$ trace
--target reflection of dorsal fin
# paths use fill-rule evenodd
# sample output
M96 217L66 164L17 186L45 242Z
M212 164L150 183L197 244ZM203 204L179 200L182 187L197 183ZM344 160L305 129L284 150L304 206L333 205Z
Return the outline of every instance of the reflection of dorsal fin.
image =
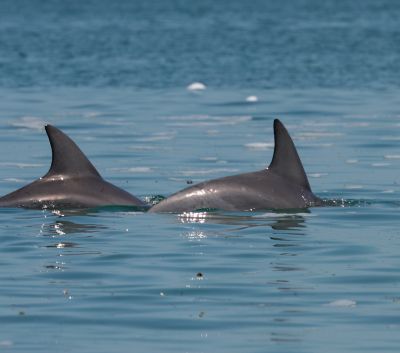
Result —
M46 125L45 127L52 149L52 162L49 172L44 176L47 177L54 175L62 175L74 177L101 177L100 175L92 164L87 158L76 144L66 135L63 132L51 125Z
M275 147L272 161L268 169L279 175L292 180L296 184L301 186L306 189L311 190L306 174L294 144L288 132L282 123L278 119L274 119L274 129Z

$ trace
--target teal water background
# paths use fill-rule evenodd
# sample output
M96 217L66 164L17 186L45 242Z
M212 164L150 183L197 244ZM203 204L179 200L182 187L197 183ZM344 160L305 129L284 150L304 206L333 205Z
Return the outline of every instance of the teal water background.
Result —
M171 194L193 182L260 169L269 164L273 149L272 119L280 118L293 136L314 192L323 199L336 200L336 206L297 211L242 213L193 213L178 215L146 214L127 209L105 209L82 212L60 212L0 209L0 351L23 352L346 352L398 352L400 344L400 247L399 220L400 198L399 29L397 20L400 8L396 1L348 1L250 2L121 1L112 5L107 2L18 1L0 2L0 194L8 193L46 173L52 159L43 125L49 122L71 135L106 179L145 200L154 196ZM202 92L189 91L186 87L197 80L208 87ZM258 102L246 102L248 96L258 96Z

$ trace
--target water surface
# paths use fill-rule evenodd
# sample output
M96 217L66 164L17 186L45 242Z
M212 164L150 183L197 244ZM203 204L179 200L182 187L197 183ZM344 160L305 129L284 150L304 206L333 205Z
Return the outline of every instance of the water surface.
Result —
M113 5L105 2L17 1L0 3L0 194L5 194L47 173L52 158L43 125L54 124L74 139L106 179L145 200L172 193L199 181L265 168L273 153L273 118L281 119L294 139L315 195L336 202L336 206L277 212L233 213L221 212L172 215L147 214L128 209L104 209L75 212L11 209L0 210L0 351L31 352L207 352L398 352L400 319L399 271L400 141L398 66L398 5L396 1L333 2L273 2L207 1L190 5L183 1L121 1ZM194 93L185 88L194 81L204 82L206 90ZM257 102L245 101L248 96L257 96Z

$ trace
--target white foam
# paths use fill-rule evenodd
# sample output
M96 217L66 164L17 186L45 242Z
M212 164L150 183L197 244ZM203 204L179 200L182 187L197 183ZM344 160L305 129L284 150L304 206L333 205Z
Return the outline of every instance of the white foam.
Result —
M86 118L95 118L101 115L101 114L102 113L93 111L91 112L87 112L82 115Z
M389 164L391 163L379 162L375 162L377 163L372 163L371 166L376 167L383 167L391 165Z
M175 120L175 121L167 124L168 126L177 127L188 127L186 126L195 127L210 126L231 125L235 125L241 123L250 121L253 118L250 116L220 116L198 115L188 115L190 116L169 117L165 119L170 120Z
M20 163L6 162L2 162L1 164L0 162L0 166L11 167L17 167L22 169L27 168L35 168L44 166L42 164L26 163Z
M164 117L161 119L165 120L182 121L204 120L212 118L211 117L210 115L202 114L193 114L189 115L180 115L174 116L176 115Z
M258 102L258 97L254 95L249 95L251 96L246 97L246 102Z
M354 307L357 305L356 301L347 299L340 299L331 302L327 304L328 306L337 307Z
M154 170L150 167L131 167L129 168L111 168L110 170L119 172L134 173L148 173L153 171Z
M337 126L338 124L334 122L318 121L306 121L308 122L304 122L304 126L311 126L315 128L316 127L328 127Z
M25 182L25 180L16 178L5 178L4 181L19 183Z
M206 89L206 85L200 82L194 82L187 86L187 90L192 91L201 91Z
M184 178L181 178L171 177L167 179L173 181L178 182L184 182L188 181Z
M213 129L209 130L206 131L207 135L213 136L219 134L219 130Z
M274 148L274 143L270 142L254 142L252 143L248 143L244 145L246 148L258 150L265 150Z
M158 147L150 145L134 145L127 147L132 150L143 151L149 150L153 150L158 149Z
M311 173L307 175L310 175L308 176L315 178L319 178L325 176L329 175L327 174L329 173Z
M46 124L46 122L42 119L37 117L29 116L24 116L11 123L12 126L20 128L24 128L38 130L42 130Z
M339 137L344 135L342 133L328 132L302 132L304 133L299 133L298 132L297 137L305 139L311 138L316 138L335 137Z
M385 155L384 158L387 159L400 159L400 155Z
M363 189L363 186L361 185L355 184L351 184L349 185L345 185L345 189L351 190L362 189Z
M383 190L382 193L389 194L387 193L392 193L396 192L392 189L386 189L388 190Z
M358 163L358 160L356 159L350 159L346 160L346 163L349 164L354 164Z
M217 157L211 156L207 156L205 157L201 157L200 160L205 161L217 161L218 159Z
M137 141L148 142L158 141L171 140L175 138L176 134L176 132L162 132L158 133L155 133L150 136L147 137L137 138Z

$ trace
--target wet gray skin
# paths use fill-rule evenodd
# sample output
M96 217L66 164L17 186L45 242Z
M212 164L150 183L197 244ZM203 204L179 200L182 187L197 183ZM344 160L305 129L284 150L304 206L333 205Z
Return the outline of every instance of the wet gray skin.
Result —
M252 211L268 209L298 209L321 205L323 201L313 194L302 164L292 140L283 124L276 118L274 125L275 148L272 161L268 168L264 170L221 178L208 181L189 187L170 196L151 208L149 212L169 212L174 213L204 209L217 209L231 211Z
M88 208L106 206L144 206L143 202L129 193L104 180L92 164L74 142L66 135L62 131L48 124L45 128L52 148L52 163L50 169L46 175L39 179L23 187L0 198L0 207L51 208L63 209L66 208Z

